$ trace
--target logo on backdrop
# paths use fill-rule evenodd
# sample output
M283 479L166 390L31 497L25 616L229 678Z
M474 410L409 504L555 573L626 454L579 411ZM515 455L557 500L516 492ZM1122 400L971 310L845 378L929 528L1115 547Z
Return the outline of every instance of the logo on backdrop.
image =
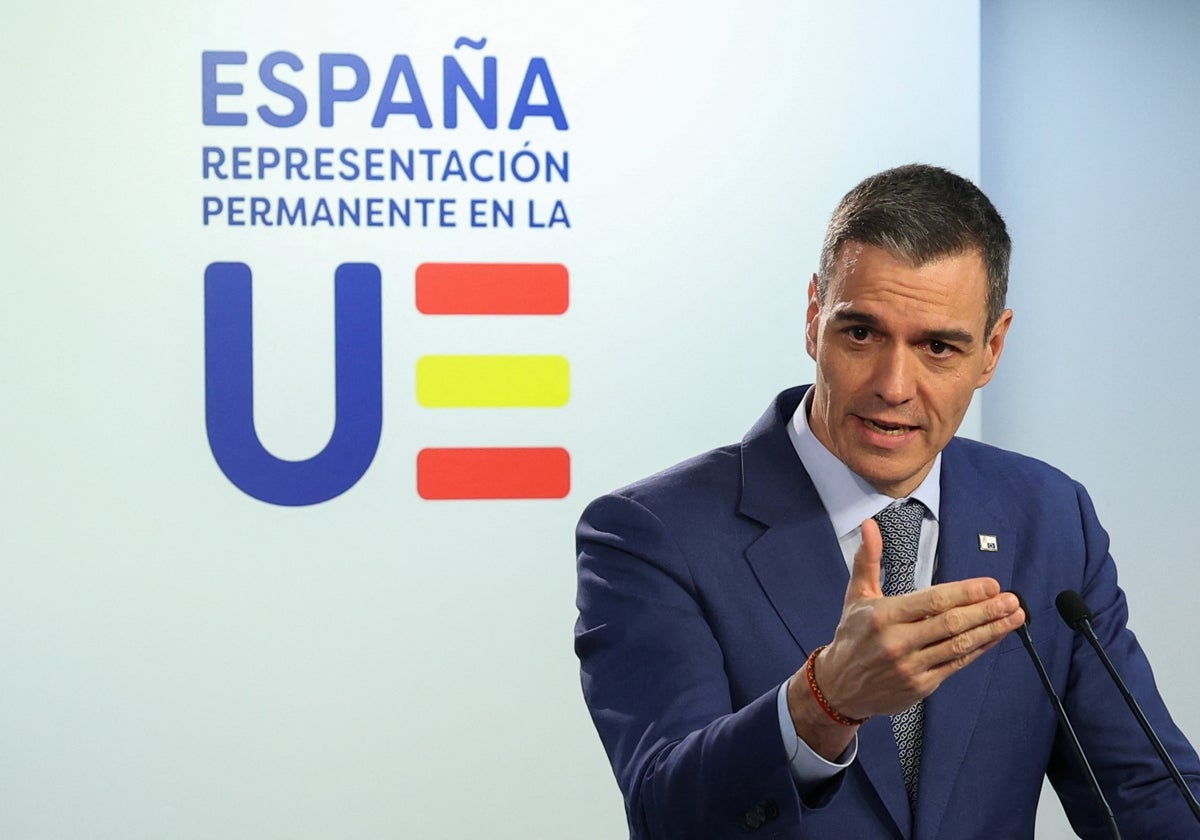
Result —
M560 133L570 127L547 60L537 56L526 61L517 92L502 100L498 58L483 55L477 85L464 63L488 41L458 38L454 53L442 57L440 69L417 65L409 55L393 55L379 84L380 68L352 53L320 53L314 64L289 51L274 51L257 60L255 70L246 51L207 51L202 54L201 98L203 126L215 129L256 125L288 130L316 124L324 129L378 130L381 138L403 138L404 144L354 145L205 145L202 149L202 176L208 193L201 200L204 226L250 227L381 228L570 228L565 200L494 194L496 186L565 185L571 180L569 150L532 147L519 133L537 124L549 124ZM435 124L446 132L470 126L504 132L491 146L464 148L438 146L421 135L435 130ZM459 185L486 189L494 195L463 196L447 194L445 188ZM344 194L352 187L364 187L368 194Z
M438 147L419 138L436 124L448 132L471 120L476 130L519 132L538 121L562 133L569 128L562 101L545 58L527 59L515 94L502 98L497 57L484 55L474 77L455 54L443 56L439 74L419 65L408 55L392 55L381 84L374 86L371 64L349 52L317 55L315 79L300 56L280 50L258 58L256 74L246 52L209 51L202 53L201 86L203 125L215 135L255 123L286 130L314 122L332 129L357 119L406 145L204 145L201 150L203 179L202 220L204 227L271 228L497 228L553 231L571 228L564 197L544 198L545 185L564 189L571 179L568 149L532 149L530 141L487 148ZM273 456L257 437L253 414L252 267L242 262L214 261L204 276L206 424L210 447L220 469L233 484L252 497L275 505L300 506L322 503L347 491L366 473L376 453L383 429L382 382L381 270L373 263L345 262L335 271L335 424L325 448L305 461L290 461ZM569 277L565 265L530 263L424 263L414 273L416 307L425 316L563 315L569 302ZM549 355L424 355L417 362L417 401L426 408L561 407L569 399L569 364L563 356ZM415 459L418 495L429 500L564 498L570 486L570 453L560 447L425 448ZM457 39L454 50L482 51L487 40ZM420 80L434 77L441 97L429 100ZM487 195L462 195L462 189L478 188ZM512 194L536 185L538 195Z

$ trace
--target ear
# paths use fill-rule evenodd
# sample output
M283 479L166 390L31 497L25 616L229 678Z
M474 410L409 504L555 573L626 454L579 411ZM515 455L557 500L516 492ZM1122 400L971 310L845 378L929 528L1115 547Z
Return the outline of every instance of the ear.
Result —
M976 388L982 387L989 382L993 375L1004 347L1006 336L1012 321L1013 313L1011 309L1006 309L998 319L986 341L984 348L984 365Z
M820 309L817 275L813 273L808 290L808 304L806 316L806 348L808 355L815 360L816 356L818 324Z

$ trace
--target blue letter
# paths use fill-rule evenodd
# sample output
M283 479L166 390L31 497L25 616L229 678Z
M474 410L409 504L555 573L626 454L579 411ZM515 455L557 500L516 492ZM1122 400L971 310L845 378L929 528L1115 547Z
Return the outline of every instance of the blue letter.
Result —
M416 116L419 126L423 128L432 128L432 121L408 55L395 55L389 69L388 75L383 87L372 122L372 127L383 127L388 116L394 113L408 113ZM397 84L403 78L410 98L408 102L395 102L393 97Z
M276 505L298 506L315 504L334 498L354 485L367 470L377 450L382 427L381 274L373 263L345 263L335 272L335 428L322 452L304 461L285 461L270 454L261 443L254 428L253 407L252 315L251 270L245 263L211 263L205 271L205 331L206 421L209 444L219 467L234 485L256 499Z
M458 123L457 114L457 90L461 90L485 126L490 129L497 128L497 92L496 69L497 63L495 57L485 57L484 62L483 94L479 93L473 86L454 56L445 56L443 61L444 79L443 95L444 105L444 124L446 128L456 128Z
M244 113L222 113L217 111L217 97L221 95L240 95L243 91L243 86L239 83L219 83L216 77L218 65L233 64L245 65L247 56L245 52L228 52L206 51L202 53L202 103L203 125L245 126L248 120Z
M328 53L319 55L319 81L320 125L326 127L333 126L333 106L336 101L356 101L364 96L368 90L370 74L365 61L358 56L351 54ZM346 89L334 88L334 69L340 66L353 70L355 80L353 86Z
M300 71L303 67L301 60L293 53L278 51L266 56L260 64L259 72L260 80L267 89L284 97L292 102L293 106L291 113L281 115L276 114L265 105L258 107L258 113L266 124L277 127L290 127L299 124L306 114L307 104L303 93L296 87L277 78L272 71L280 64L284 64L296 71Z
M543 58L535 57L530 62L513 110L509 125L509 129L520 129L525 118L531 116L550 116L557 130L565 130L569 127L546 63ZM529 102L534 82L540 78L548 102L543 105L535 105Z

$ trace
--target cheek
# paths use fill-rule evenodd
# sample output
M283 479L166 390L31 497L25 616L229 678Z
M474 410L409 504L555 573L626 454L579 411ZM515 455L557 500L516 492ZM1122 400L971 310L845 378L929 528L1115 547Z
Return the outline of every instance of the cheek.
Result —
M929 408L932 413L944 422L957 424L968 409L975 390L972 383L967 382L961 377L956 377L950 381L941 384L929 396Z
M817 345L820 352L816 355L818 374L823 384L823 391L826 397L836 399L839 393L845 388L846 376L845 366L838 358L836 353L831 353L827 346Z

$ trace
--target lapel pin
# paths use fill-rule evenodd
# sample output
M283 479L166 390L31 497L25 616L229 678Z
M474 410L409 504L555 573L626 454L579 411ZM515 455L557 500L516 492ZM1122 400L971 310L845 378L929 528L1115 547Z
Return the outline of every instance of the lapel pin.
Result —
M978 534L979 544L980 551L994 552L998 552L998 541L996 535Z

